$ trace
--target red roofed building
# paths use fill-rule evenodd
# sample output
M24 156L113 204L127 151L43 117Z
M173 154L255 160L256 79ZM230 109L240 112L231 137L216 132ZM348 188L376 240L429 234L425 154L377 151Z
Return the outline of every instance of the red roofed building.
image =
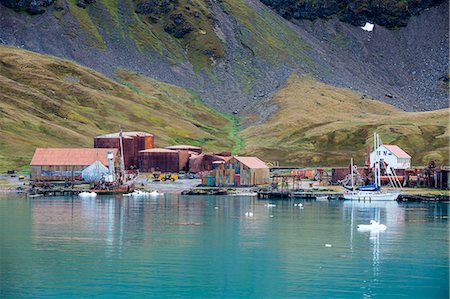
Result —
M235 156L224 163L220 165L212 172L215 177L215 186L250 186L261 185L267 183L269 178L269 167L257 157L247 157Z
M373 164L375 160L376 154L383 160L391 167L394 169L407 169L411 167L411 156L399 147L396 145L381 145L376 151L372 151L370 155L370 159Z
M119 162L118 155L118 149L110 148L37 148L30 164L30 174L31 180L50 180L81 179L82 170L98 160L106 167L108 167L108 160L107 155L111 150L115 158L115 163Z

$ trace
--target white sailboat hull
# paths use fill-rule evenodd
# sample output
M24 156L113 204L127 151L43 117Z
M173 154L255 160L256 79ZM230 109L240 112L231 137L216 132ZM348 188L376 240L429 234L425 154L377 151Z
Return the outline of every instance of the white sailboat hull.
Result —
M400 192L391 192L369 191L354 191L352 192L348 192L343 195L344 199L348 200L367 201L393 201L397 200L398 196L399 196Z

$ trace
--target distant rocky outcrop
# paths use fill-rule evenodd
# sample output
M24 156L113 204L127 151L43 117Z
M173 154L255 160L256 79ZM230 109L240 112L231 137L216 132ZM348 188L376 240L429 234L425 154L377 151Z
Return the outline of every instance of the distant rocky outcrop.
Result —
M303 19L314 20L318 18L324 18L336 15L342 21L355 25L363 25L368 21L391 28L394 27L406 26L408 21L411 16L419 14L424 9L441 4L445 0L378 0L370 1L350 0L344 1L322 0L261 0L261 2L271 7L286 19Z
M223 111L240 115L243 109L268 97L275 92L291 73L307 74L329 85L348 88L408 111L434 110L448 107L448 8L448 4L441 0L348 0L342 1L320 0L174 0L0 0L0 43L72 60L116 79L116 69L125 69L144 74L191 90L209 105ZM363 25L366 21L376 23L374 30L368 33L355 25ZM31 17L24 12L36 15Z
M4 6L12 8L18 11L25 11L32 15L41 14L45 12L45 7L47 7L51 5L56 1L54 0L0 0L0 4L4 5Z

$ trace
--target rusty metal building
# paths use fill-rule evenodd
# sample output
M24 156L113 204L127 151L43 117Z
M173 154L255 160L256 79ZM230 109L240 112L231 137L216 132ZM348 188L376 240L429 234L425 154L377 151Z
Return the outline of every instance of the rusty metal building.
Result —
M68 180L81 180L82 170L98 160L102 164L106 167L108 167L108 162L107 153L112 150L116 162L118 162L118 150L110 148L41 148L37 148L30 164L30 178L34 181L38 180L43 181Z
M219 161L224 162L230 159L232 157L228 156L221 156L217 155L214 153L203 153L199 155L192 155L189 159L189 171L194 173L198 173L213 170L214 161L215 162Z
M166 147L166 149L177 150L181 150L188 151L193 153L200 154L202 153L202 148L200 147L189 145L174 145L176 146L172 146Z
M149 133L141 132L123 132L122 135L124 153L124 163L126 169L139 168L139 153L140 151L154 148L154 135ZM111 134L102 135L94 137L94 148L120 148L120 138L119 133L113 133Z
M143 150L139 152L139 160L140 170L143 172L151 172L155 171L177 173L180 171L180 165L183 165L183 160L180 164L180 160L186 159L184 155L189 154L185 151L179 151L161 148L155 148L153 149ZM181 155L180 152L184 152Z

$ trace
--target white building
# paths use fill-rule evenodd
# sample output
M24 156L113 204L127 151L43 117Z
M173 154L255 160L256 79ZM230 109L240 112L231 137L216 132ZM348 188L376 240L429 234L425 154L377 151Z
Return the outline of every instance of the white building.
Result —
M394 169L406 169L411 167L411 156L404 151L396 145L381 145L377 150L380 159L384 160L388 165ZM376 152L372 151L370 155L371 164L375 159Z

